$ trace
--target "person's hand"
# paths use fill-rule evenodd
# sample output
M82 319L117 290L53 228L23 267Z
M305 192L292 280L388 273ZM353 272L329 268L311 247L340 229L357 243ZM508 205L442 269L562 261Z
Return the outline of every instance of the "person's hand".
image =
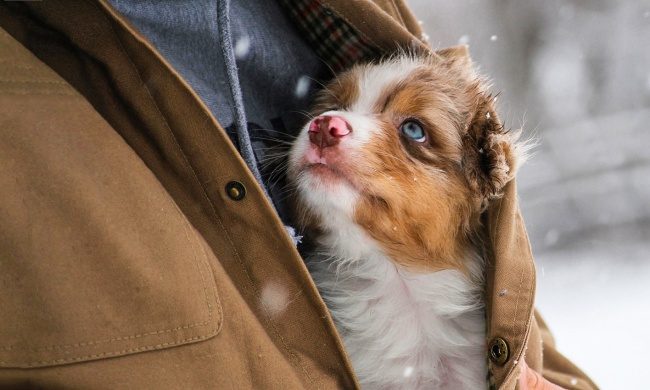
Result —
M521 367L521 373L519 379L519 390L564 390L563 388L554 384L543 378L541 374L529 368L524 360L522 358Z

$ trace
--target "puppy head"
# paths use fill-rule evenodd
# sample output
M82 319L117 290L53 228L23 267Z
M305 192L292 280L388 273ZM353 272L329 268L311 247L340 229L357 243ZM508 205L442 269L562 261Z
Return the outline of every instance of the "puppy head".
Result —
M414 269L464 268L460 261L479 224L479 216L491 199L500 195L504 186L514 175L517 163L515 136L503 130L494 106L495 100L488 92L484 81L476 75L465 47L456 47L427 56L401 54L380 62L355 66L332 80L320 93L313 111L315 116L302 130L290 152L288 176L295 187L301 227L318 231L321 235L334 237L335 246L354 248L356 237L352 232L362 231L396 262Z

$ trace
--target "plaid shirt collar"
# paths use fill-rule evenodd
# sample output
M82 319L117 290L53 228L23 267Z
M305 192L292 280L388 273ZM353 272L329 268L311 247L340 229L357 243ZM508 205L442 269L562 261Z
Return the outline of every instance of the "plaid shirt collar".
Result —
M339 71L349 67L357 62L379 57L381 53L380 49L376 47L364 36L344 19L317 0L278 0L281 4L317 54L321 58L335 71Z

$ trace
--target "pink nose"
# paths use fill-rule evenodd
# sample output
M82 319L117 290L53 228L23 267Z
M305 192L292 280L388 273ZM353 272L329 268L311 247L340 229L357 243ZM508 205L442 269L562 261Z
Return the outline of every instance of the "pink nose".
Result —
M338 144L342 140L340 139L351 133L352 129L349 123L339 116L331 116L325 115L314 118L309 127L309 140L315 145L320 148L330 147Z

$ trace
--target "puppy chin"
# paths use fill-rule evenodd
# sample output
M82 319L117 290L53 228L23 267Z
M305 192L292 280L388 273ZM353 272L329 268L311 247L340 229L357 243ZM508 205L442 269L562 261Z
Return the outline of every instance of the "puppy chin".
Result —
M355 206L360 195L357 189L347 180L331 168L323 164L306 166L299 175L296 180L298 196L302 207L306 208L309 213L317 216L326 227L335 228L341 218L352 219Z
M324 148L315 147L308 138L308 127L302 128L302 130L291 151L289 163L289 175L296 188L298 207L311 216L317 218L323 227L335 228L342 219L351 220L354 214L354 209L360 196L357 173L353 170L357 153L352 148L342 145Z

